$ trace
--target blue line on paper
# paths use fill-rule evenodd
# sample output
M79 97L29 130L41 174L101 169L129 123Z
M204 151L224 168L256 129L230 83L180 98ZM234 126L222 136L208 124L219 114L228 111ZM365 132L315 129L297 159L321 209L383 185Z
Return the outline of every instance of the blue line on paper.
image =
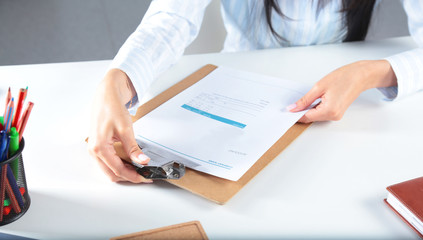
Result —
M242 129L246 127L246 124L245 124L238 122L222 117L206 112L196 108L192 107L188 105L185 104L181 106L181 107L190 111L204 116L221 122L237 127Z

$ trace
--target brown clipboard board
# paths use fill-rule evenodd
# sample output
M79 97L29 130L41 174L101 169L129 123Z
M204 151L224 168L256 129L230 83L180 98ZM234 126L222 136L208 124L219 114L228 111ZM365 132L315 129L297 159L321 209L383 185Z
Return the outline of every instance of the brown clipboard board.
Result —
M164 240L162 239L171 240L182 240L180 239L189 240L209 240L200 222L198 220L169 226L139 232L120 236L111 238L110 240Z
M185 176L178 180L165 180L170 183L193 193L220 204L224 204L242 188L278 155L305 130L312 124L304 124L296 123L275 143L260 158L238 181L232 181L217 177L190 169L186 169ZM214 65L208 64L198 70L158 95L138 108L136 115L132 118L133 122L137 120L170 99L176 95L202 79L218 67ZM115 147L118 155L123 159L129 161L120 144L116 144Z

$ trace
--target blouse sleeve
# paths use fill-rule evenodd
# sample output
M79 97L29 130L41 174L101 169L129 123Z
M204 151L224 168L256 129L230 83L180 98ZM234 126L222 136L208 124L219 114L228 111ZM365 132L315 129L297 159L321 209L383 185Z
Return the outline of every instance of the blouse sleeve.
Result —
M110 69L115 68L122 70L128 75L134 87L137 94L132 101L131 114L139 106L138 96L144 94L157 76L171 66L182 56L185 49L197 36L200 28L205 10L211 0L197 0L193 1L177 0L154 0L149 7L142 21L135 31L129 37L120 49L111 64Z
M390 100L401 98L412 94L423 89L423 1L419 0L403 0L402 3L406 13L407 13L409 30L411 35L419 47L415 49L397 54L386 58L386 60L390 63L395 74L396 74L398 85L397 87L379 88L380 91Z

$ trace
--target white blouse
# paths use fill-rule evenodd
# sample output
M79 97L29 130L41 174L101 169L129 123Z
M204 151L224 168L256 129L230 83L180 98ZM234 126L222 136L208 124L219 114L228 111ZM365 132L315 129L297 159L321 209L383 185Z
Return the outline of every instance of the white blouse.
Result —
M277 33L286 40L281 42L274 37L268 28L264 12L264 6L262 1L252 0L221 0L221 10L227 34L223 51L228 52L244 51L260 49L335 43L342 42L348 30L343 26L342 0L336 0L328 1L324 7L318 10L317 1L309 0L279 0L279 6L286 17L282 18L279 14L272 12L272 24ZM131 80L137 93L142 96L159 74L166 70L182 56L185 48L195 39L199 32L205 10L211 0L153 0L141 23L125 42L112 62L110 68L118 68L125 72ZM407 14L410 33L420 48L387 57L397 77L398 87L382 88L378 89L389 99L401 98L423 89L423 0L402 0L403 6ZM377 0L376 6L383 2ZM137 102L137 97L133 100Z

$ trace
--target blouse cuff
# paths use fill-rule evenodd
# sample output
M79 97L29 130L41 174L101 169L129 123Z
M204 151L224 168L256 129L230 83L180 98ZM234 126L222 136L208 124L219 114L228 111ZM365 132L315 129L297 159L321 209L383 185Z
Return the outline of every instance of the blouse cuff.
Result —
M423 49L414 49L409 51L404 52L385 58L390 64L396 76L397 80L397 87L382 88L378 89L390 100L399 99L412 94L422 89L422 85L423 71L420 64L421 64L423 53Z
M122 47L119 51L110 65L109 69L116 68L121 70L127 74L133 85L136 92L136 94L131 101L126 104L126 106L131 115L135 115L137 110L140 105L139 96L141 96L146 92L153 81L154 77L153 69L151 61L146 53L139 49L135 48L128 48Z

